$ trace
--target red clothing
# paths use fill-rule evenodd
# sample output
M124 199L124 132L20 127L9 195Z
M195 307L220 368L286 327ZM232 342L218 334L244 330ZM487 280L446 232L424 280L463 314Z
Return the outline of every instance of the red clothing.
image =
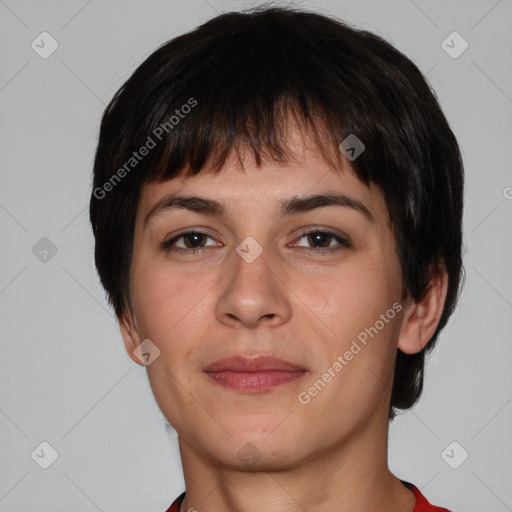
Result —
M407 482L403 482L409 489L413 491L416 498L416 503L413 512L450 512L448 509L435 506L430 504L427 500L417 488L413 485Z
M447 509L435 506L431 505L418 489L414 485L407 482L403 482L412 492L413 490L416 500L416 504L413 512L451 512ZM166 512L179 512L180 506L185 495L185 491L176 499Z

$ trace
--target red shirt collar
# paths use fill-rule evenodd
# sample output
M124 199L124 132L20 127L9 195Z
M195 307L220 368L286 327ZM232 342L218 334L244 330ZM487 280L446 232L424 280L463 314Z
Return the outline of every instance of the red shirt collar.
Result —
M412 484L408 482L402 481L403 484L411 490L414 494L416 499L416 503L413 512L451 512L447 509L431 505L423 495L418 488L417 488ZM185 496L185 491L180 496L179 495L166 512L179 512L180 507L183 500Z

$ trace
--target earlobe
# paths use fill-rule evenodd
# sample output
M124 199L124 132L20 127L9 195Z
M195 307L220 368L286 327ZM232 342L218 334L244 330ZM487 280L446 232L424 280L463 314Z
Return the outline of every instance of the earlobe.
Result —
M118 318L118 320L126 351L132 360L139 365L143 363L135 356L134 352L141 342L141 337L136 326L132 315L130 311L128 311Z
M429 288L422 298L418 301L413 301L406 307L399 336L398 347L402 352L409 354L418 353L425 347L432 337L439 323L445 303L448 285L448 275L443 264L433 276L429 284Z

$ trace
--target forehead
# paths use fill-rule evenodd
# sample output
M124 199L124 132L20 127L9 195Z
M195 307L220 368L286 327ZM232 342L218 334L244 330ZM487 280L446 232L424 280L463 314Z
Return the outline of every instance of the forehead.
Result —
M185 171L173 178L158 182L152 182L144 185L139 201L138 216L146 217L155 206L167 196L171 195L208 198L219 202L223 207L225 215L241 216L249 209L260 207L276 212L283 209L284 202L294 197L333 194L343 195L366 208L370 218L387 220L387 210L383 196L379 188L372 184L368 186L359 179L348 160L342 157L339 165L335 166L332 161L327 159L312 139L295 124L291 124L287 134L285 144L287 157L286 161L279 162L269 159L264 160L261 166L257 166L249 151L232 150L219 172L212 172L212 168L207 165L195 176L187 175Z

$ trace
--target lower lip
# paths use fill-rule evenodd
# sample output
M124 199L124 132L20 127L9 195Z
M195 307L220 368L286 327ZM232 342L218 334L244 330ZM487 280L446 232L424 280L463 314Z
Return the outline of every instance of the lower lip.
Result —
M305 375L306 371L273 371L251 372L230 371L206 372L207 375L221 385L225 387L241 391L254 392L262 392L280 385L288 383L298 379Z

